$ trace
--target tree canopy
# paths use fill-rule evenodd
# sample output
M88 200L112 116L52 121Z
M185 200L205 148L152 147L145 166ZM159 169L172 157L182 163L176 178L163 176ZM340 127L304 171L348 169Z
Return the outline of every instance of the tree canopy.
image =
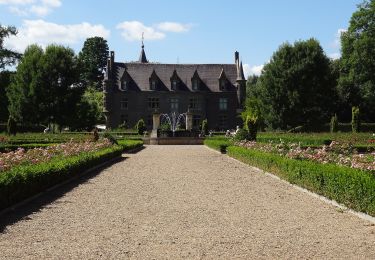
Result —
M343 100L350 106L358 106L366 113L362 113L362 117L366 120L371 121L375 121L375 0L368 0L359 6L358 10L352 15L347 32L343 33L341 39L342 47L341 70L341 75L339 83L340 94Z
M85 40L82 50L79 54L79 59L81 66L81 79L83 83L87 86L93 85L96 89L101 90L104 73L108 56L108 46L107 42L104 38L100 37L92 37Z
M326 56L318 41L314 39L304 41L298 41L292 45L287 43L282 45L273 55L271 61L265 65L263 72L255 86L253 83L248 103L255 105L255 108L261 105L261 113L265 124L272 129L288 129L299 126L312 126L324 123L329 119L333 109L332 101L335 97L334 82L330 68L330 61Z
M17 30L14 26L9 26L5 27L0 24L0 71L4 69L6 66L15 64L15 62L19 59L21 55L18 53L4 47L4 39L12 35L16 35L17 34Z

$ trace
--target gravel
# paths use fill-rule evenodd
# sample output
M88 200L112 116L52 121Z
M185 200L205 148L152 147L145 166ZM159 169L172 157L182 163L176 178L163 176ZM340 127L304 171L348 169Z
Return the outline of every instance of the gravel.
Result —
M266 259L375 259L375 228L374 224L319 200L281 181L266 175L226 156L215 152L203 146L148 146L138 154L124 154L124 160L109 167L98 174L77 182L55 198L49 193L37 201L14 212L0 216L0 259L47 259L179 259L183 258L194 259L249 259L253 258Z

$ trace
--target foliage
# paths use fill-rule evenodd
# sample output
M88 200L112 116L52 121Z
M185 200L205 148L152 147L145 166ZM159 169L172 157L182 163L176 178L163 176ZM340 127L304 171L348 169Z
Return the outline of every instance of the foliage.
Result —
M107 139L113 144L118 144L118 142L115 137L111 134L107 132L103 134L103 137Z
M356 133L360 131L360 114L359 107L352 107L352 129L353 133Z
M257 136L258 126L258 121L257 117L251 116L248 115L245 122L245 128L248 132L248 139L251 141L255 141Z
M287 43L282 45L274 54L270 62L264 66L263 72L251 93L249 98L255 98L261 106L261 115L268 127L272 129L288 129L302 125L308 125L312 126L322 124L327 120L333 109L331 100L336 98L334 82L330 68L330 61L326 56L318 41L314 39L304 41L298 41L292 45Z
M8 89L9 105L9 112L19 123L42 124L46 125L50 123L58 124L61 127L66 126L76 111L76 106L81 96L82 90L74 84L78 81L78 75L73 50L61 46L53 45L48 46L44 52L41 47L34 45L30 45L26 50L18 66L13 82Z
M9 116L8 107L8 99L6 94L6 90L10 84L11 80L11 76L15 73L8 71L1 71L0 74L0 101L1 99L0 106L0 122L5 122L7 121Z
M103 92L99 91L92 87L85 88L85 90L80 100L77 105L77 109L76 116L70 121L71 129L74 130L89 130L93 128L97 124L104 121L104 117L102 112L103 110Z
M207 119L204 119L202 122L202 131L201 131L204 135L208 135L209 134L208 131L208 123Z
M341 67L341 74L339 82L339 88L341 97L346 103L349 108L353 106L360 106L366 113L362 115L364 120L372 122L375 121L375 60L372 58L375 57L375 0L366 0L360 4L357 11L353 13L348 30L342 34L341 39L342 50Z
M0 71L2 71L5 67L10 65L14 65L15 63L21 56L20 54L4 47L4 39L10 36L15 36L17 33L17 29L13 26L9 26L5 27L0 24Z
M374 201L375 195L375 177L360 170L329 164L323 164L315 162L286 158L277 154L270 153L252 149L247 149L243 147L229 146L227 150L228 155L246 163L276 174L290 182L298 185L323 195L340 203L342 203L351 208L357 210L373 215L375 215L375 205Z
M245 140L249 140L249 133L247 129L239 128L241 129L236 130L236 132L234 136L233 135L233 139L238 141Z
M147 129L145 123L143 119L141 119L137 122L136 127L137 131L139 135L143 135L144 131L148 130Z
M81 79L85 86L94 86L96 90L102 90L102 82L108 56L108 46L107 42L104 38L100 37L92 37L86 39L83 46L82 50L79 54L79 61L82 67L81 70Z
M170 123L166 122L163 122L160 126L160 130L163 131L170 131L171 130L171 126Z
M337 114L336 114L331 118L330 125L330 132L332 133L336 133L338 130L338 121Z
M15 119L11 116L10 116L7 123L7 131L8 135L16 135L17 129L17 123Z
M204 145L205 145L211 148L221 152L222 153L226 153L226 150L228 146L232 144L232 142L227 138L206 138L204 141Z

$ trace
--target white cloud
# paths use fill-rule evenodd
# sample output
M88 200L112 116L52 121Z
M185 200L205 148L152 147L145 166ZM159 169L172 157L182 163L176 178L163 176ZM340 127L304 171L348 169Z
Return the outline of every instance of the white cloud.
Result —
M337 48L341 48L341 35L346 32L347 32L347 29L343 29L342 28L338 29L338 30L335 35L335 39L332 45L334 45L331 47Z
M243 64L244 74L245 74L245 78L247 78L252 75L255 75L260 76L263 68L264 66L265 65L251 66L248 64Z
M192 25L190 24L183 24L172 22L163 22L156 25L157 29L162 30L160 31L172 32L176 32L176 33L189 31Z
M99 36L104 38L108 38L111 32L102 25L91 25L90 23L86 23L67 25L63 25L47 22L43 20L24 20L22 25L19 29L17 36L12 36L5 40L5 45L22 53L28 45L35 43L44 47L49 44L55 43L56 44L74 44L84 40L89 37Z
M16 6L10 6L8 9L10 12L19 16L27 16L28 14L28 12L23 9L20 8Z
M30 12L38 16L42 16L41 17L45 16L53 10L47 6L41 5L34 5L32 6L31 7Z
M330 53L332 54L328 54L329 58L333 59L334 60L340 59L341 55L340 53Z
M121 35L128 41L139 41L142 37L142 33L144 33L144 40L160 40L166 38L166 32L171 32L176 33L185 32L191 29L191 24L183 24L171 22L165 22L156 24L152 26L147 26L142 23L138 21L125 21L119 24L118 24L116 28L122 31Z
M61 0L0 0L0 4L7 5L9 6L8 10L12 13L21 16L25 16L33 14L34 15L41 17L45 16L53 11L54 8L59 8L62 4Z
M0 4L9 5L27 5L35 2L35 0L0 0Z
M121 34L126 40L130 41L141 40L142 36L142 32L144 35L145 40L159 40L165 38L165 34L161 32L156 31L154 28L145 26L141 22L137 21L126 21L119 24L118 24L116 28L122 30Z

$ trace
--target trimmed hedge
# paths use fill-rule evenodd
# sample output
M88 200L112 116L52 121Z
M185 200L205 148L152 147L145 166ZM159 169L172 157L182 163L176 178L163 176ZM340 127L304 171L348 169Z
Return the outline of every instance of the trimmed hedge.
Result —
M121 155L124 150L129 150L143 145L142 141L123 141L121 145L117 145L94 152L88 153L83 153L79 155L63 158L56 158L48 162L34 165L20 166L14 167L8 171L0 173L0 210L5 208L45 190L48 188L80 174L86 170Z
M226 150L228 146L232 145L232 143L229 139L224 137L225 138L206 138L204 141L204 145L205 145L211 148L221 152L222 153L226 153Z
M345 205L350 208L375 216L375 176L369 173L360 170L329 164L322 164L310 161L289 159L275 154L258 151L235 146L230 146L226 149L228 155L241 161L259 168L263 170L271 172L292 183L327 197Z

